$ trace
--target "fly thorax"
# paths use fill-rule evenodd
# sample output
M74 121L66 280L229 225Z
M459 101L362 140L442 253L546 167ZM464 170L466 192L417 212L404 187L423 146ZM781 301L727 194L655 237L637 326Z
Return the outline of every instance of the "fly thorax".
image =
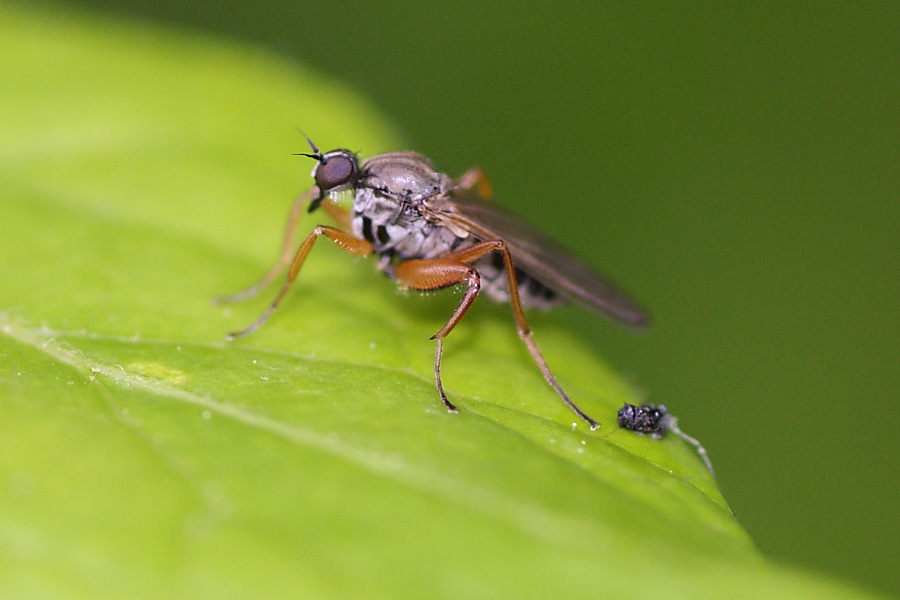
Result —
M433 258L444 254L458 246L462 237L435 222L433 204L448 196L453 186L452 180L444 174L436 171L428 160L420 154L401 152L381 155L369 159L362 164L354 203L353 234L370 241L375 252L383 255L388 254L399 260Z
M379 254L393 253L403 258L417 257L424 240L428 238L434 228L421 214L414 203L385 196L381 193L372 189L360 188L354 200L352 225L354 235L370 242L375 252Z
M415 204L436 196L447 194L452 187L452 180L445 174L435 171L429 160L420 154L405 152L398 152L376 156L364 161L360 168L362 172L357 187L377 190L386 196L398 200L405 200Z

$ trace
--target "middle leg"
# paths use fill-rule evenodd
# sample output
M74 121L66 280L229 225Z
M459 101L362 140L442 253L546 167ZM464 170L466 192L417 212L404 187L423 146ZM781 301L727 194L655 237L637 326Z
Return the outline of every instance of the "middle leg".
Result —
M435 370L439 391L445 404L452 406L446 398L440 382L440 361L442 349L442 339L448 335L465 314L480 289L480 278L474 268L469 264L491 252L499 252L503 259L509 290L509 299L519 335L545 379L567 406L589 425L591 431L599 428L600 424L587 414L570 399L555 377L533 338L532 332L525 316L518 291L518 284L511 255L505 242L499 239L483 241L450 253L439 259L411 261L398 265L397 276L400 282L415 289L430 290L462 282L469 278L470 284L466 294L454 313L444 326L433 338L438 340L438 348L435 365ZM419 277L415 271L409 282L401 278L400 268L409 263L436 263L449 265L456 264L456 277L438 274L448 272L445 267L434 269L425 268ZM471 275L463 276L465 267L474 272L475 285Z
M400 283L410 288L420 290L434 290L465 282L467 286L466 292L454 312L446 323L431 339L436 340L436 351L434 367L436 386L442 401L450 412L457 412L457 408L449 401L443 387L441 373L441 364L443 348L443 340L463 317L479 293L481 285L480 277L475 268L466 263L450 259L421 259L405 261L398 265L393 273Z

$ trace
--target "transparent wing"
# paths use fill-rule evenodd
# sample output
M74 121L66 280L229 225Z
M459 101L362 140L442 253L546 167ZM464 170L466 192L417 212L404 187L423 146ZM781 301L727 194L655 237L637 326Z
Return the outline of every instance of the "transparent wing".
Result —
M456 189L450 198L435 211L435 217L449 226L459 227L471 232L480 239L501 239L507 242L515 265L546 286L560 293L567 299L612 318L627 326L639 328L647 323L648 317L645 311L632 299L544 233L509 211L469 190Z

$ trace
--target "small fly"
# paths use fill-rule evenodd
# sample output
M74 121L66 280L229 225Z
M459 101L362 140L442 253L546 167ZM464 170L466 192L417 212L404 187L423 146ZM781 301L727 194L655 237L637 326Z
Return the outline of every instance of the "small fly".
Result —
M465 284L465 293L447 322L431 339L436 340L434 371L437 390L448 411L458 411L444 391L441 374L443 341L460 322L480 292L497 301L510 303L519 335L546 380L563 402L594 430L600 425L569 398L551 371L534 340L524 310L531 307L548 308L571 300L637 330L648 321L645 312L631 299L538 230L493 202L490 180L479 168L471 169L457 179L437 171L427 157L411 152L386 153L363 160L346 148L323 153L307 138L312 152L299 154L317 161L311 173L316 185L296 200L288 217L280 259L254 286L219 301L232 302L253 297L273 281L284 268L288 266L287 279L265 312L245 329L229 334L228 340L250 334L266 322L290 288L317 239L324 236L349 253L360 256L378 255L380 270L407 288L427 291ZM308 203L308 213L322 207L341 228L318 224L294 251L294 237L302 209ZM352 196L352 206L345 210L336 203L346 195Z
M705 464L711 475L715 475L712 465L706 450L698 440L686 434L678 427L677 419L670 414L664 405L656 405L648 403L638 406L626 403L618 412L618 426L636 433L648 435L655 439L661 439L670 431L694 446L698 454Z

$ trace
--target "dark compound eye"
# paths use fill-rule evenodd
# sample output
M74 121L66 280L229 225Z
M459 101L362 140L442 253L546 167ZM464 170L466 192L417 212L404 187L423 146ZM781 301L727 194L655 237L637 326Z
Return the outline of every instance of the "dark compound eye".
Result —
M357 161L355 155L346 150L335 150L322 156L315 170L314 177L317 185L323 193L348 185L354 184L357 176Z

